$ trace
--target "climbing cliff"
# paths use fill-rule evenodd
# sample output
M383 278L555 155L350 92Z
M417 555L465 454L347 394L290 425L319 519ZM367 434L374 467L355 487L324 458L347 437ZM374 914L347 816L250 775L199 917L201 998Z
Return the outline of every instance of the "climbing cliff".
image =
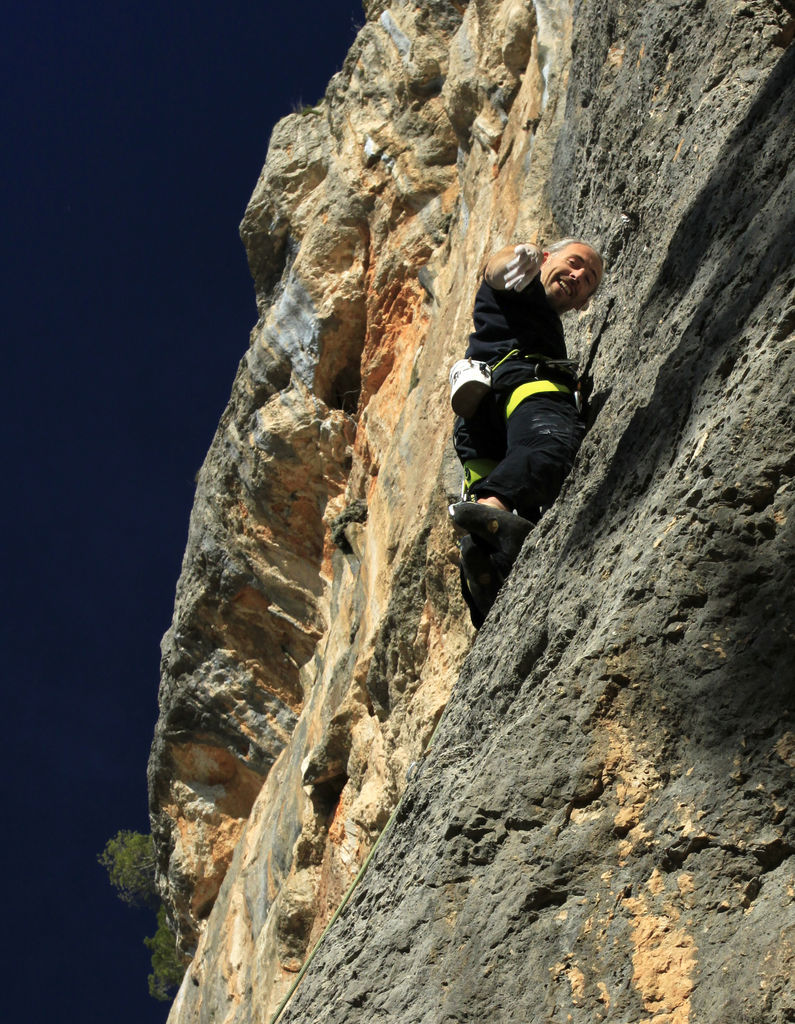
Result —
M269 1022L395 806L400 806L363 879L280 1019L320 1022L647 1021L795 1021L795 887L792 788L795 759L793 448L795 171L795 8L790 0L660 0L647 4L552 0L369 0L366 23L321 103L278 124L242 225L260 313L199 480L172 625L164 639L160 712L148 773L162 890L190 965L169 1021ZM591 309L565 318L570 354L593 361L592 425L560 500L533 531L485 626L475 637L457 591L456 546L445 508L458 486L446 385L448 368L465 346L474 289L486 255L512 240L548 241L574 232L601 244L608 273Z

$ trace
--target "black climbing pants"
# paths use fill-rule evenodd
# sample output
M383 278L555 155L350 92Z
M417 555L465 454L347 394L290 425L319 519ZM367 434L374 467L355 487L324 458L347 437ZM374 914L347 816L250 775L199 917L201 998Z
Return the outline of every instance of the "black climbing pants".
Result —
M454 445L464 467L468 490L476 496L496 495L508 508L514 509L523 517L533 522L538 520L542 510L553 504L571 467L584 435L584 425L569 395L538 393L525 399L506 417L512 391L493 391L483 399L474 416L466 420L457 417L454 429Z

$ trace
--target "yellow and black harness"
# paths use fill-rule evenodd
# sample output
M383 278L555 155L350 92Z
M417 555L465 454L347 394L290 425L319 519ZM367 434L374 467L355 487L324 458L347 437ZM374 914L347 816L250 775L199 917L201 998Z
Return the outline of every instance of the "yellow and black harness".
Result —
M572 396L579 412L581 412L580 382L576 372L578 365L577 360L556 360L537 354L525 354L514 348L490 367L493 375L496 370L512 359L526 363L530 363L536 379L524 382L511 390L505 406L505 416L506 422L521 403L532 396L540 394L559 394ZM464 465L464 487L467 492L476 482L487 476L498 464L496 460L485 458L468 460Z
M578 381L576 372L578 365L577 360L557 360L536 354L524 354L514 348L491 367L492 374L511 359L531 364L535 379L521 384L512 390L505 407L506 421L525 399L537 394L546 393L557 393L573 396L577 405Z

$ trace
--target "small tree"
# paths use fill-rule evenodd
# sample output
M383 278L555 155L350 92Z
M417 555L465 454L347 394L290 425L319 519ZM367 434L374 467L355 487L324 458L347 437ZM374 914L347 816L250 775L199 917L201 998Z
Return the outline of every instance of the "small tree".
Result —
M154 936L144 939L144 944L150 949L153 973L148 976L149 994L159 1001L167 1001L171 999L181 983L186 969L178 955L175 938L169 926L165 908L162 904L157 913L158 928Z
M103 851L98 857L98 861L106 868L110 881L123 901L131 906L146 906L155 910L160 903L155 882L155 854L151 835L144 835L133 831L121 830L107 842Z
M153 972L148 978L150 995L161 1001L168 1001L180 985L185 969L177 950L176 939L169 926L165 908L160 901L155 882L155 854L151 836L123 829L109 840L98 858L99 863L106 868L111 883L122 900L131 906L144 906L157 911L157 929L154 936L144 939L144 944L150 949Z

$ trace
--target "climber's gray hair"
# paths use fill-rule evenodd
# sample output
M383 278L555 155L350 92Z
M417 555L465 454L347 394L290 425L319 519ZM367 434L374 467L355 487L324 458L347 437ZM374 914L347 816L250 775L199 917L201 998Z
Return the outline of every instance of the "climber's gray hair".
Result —
M592 250L598 257L602 265L603 273L605 268L605 262L599 247L593 242L589 240L577 237L566 237L549 245L546 249L551 255L561 251L572 244L578 244L586 246Z

